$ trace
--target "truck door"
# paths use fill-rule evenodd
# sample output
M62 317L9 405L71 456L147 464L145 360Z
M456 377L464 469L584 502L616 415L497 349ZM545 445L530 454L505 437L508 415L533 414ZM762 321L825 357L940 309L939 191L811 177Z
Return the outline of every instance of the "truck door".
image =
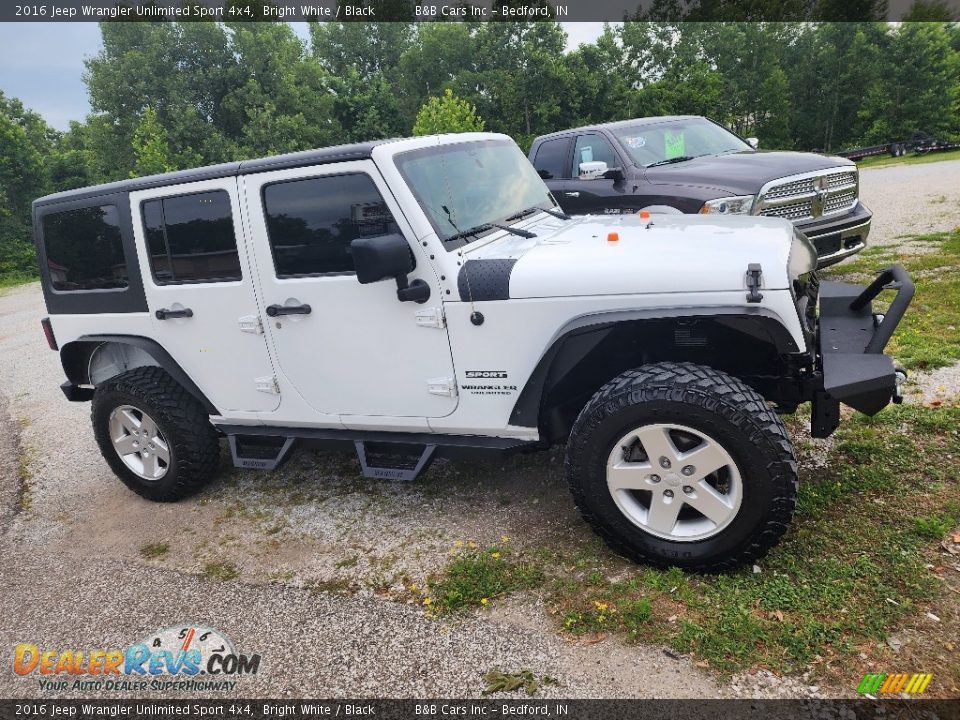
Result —
M627 183L623 180L616 180L604 177L592 177L581 172L581 163L604 161L608 168L619 168L625 172L626 168L608 139L597 133L577 135L570 172L571 179L566 183L561 202L565 210L572 214L617 214L634 209L632 199L627 194Z
M538 145L531 160L538 173L553 194L556 200L566 212L567 209L565 201L564 192L569 175L571 142L571 136L545 140Z
M276 409L280 397L263 383L274 374L265 338L256 323L257 303L238 196L237 177L230 177L129 193L134 231L154 337L218 408L224 410L262 412Z
M301 168L292 168L243 176L267 328L282 375L317 413L339 415L348 427L352 416L382 416L412 418L443 417L457 408L452 358L441 309L441 290L436 275L372 160L364 160ZM352 239L400 233L409 241L416 266L408 278L426 281L432 292L428 303L399 302L393 280L361 285L355 275L350 248Z

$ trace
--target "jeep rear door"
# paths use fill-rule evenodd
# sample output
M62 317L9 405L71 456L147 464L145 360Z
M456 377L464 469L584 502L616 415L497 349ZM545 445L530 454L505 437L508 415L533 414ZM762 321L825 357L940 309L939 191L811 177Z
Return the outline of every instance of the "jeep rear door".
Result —
M144 288L151 318L153 338L170 354L217 408L226 411L266 412L279 405L279 396L263 385L274 375L264 335L256 332L257 301L247 256L246 236L238 198L237 177L225 178L130 192L131 211Z
M391 279L361 286L355 275L350 248L351 240L400 233L410 242L415 237L372 160L362 160L307 167L243 175L263 304L262 310L281 373L313 410L324 415L338 415L348 427L352 418L380 416L388 426L390 417L423 419L402 424L427 430L426 418L448 416L457 406L452 359L444 322L430 320L431 312L442 318L439 282L419 243L410 243L416 267L408 278L426 281L433 293L425 305L397 300L397 284Z

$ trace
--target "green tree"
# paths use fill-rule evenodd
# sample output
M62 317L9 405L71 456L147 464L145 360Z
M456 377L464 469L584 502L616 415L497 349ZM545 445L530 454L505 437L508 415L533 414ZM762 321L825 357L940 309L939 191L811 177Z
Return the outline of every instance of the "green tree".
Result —
M475 68L476 56L476 42L474 29L466 23L452 22L432 22L417 25L411 43L401 56L399 62L400 97L402 104L401 113L415 116L421 106L431 97L441 93L444 88L451 87L461 73L469 73Z
M147 107L141 119L134 132L132 142L135 161L134 169L130 173L131 177L135 177L168 172L175 169L170 160L170 153L167 133L163 127L159 124L156 113L152 107Z
M231 140L237 144L236 157L255 157L294 151L334 144L344 139L340 124L334 119L335 97L331 89L331 79L314 58L307 55L306 49L289 25L282 23L239 23L230 25L230 46L237 60L232 86L223 99L224 113L231 118Z
M960 132L960 121L958 117L958 102L960 98L960 54L952 47L950 31L944 23L904 23L891 32L888 69L883 79L869 89L860 112L860 118L867 126L863 139L867 143L906 139L914 132L921 131L937 136L948 136Z
M31 204L34 199L44 194L48 188L44 158L50 153L55 135L38 114L24 108L18 99L7 97L0 91L0 275L34 273L36 269L31 234Z
M444 91L443 96L431 98L428 102L423 105L418 114L412 130L413 135L418 136L435 134L482 131L484 127L484 120L477 116L475 107L466 101L454 96L449 88Z

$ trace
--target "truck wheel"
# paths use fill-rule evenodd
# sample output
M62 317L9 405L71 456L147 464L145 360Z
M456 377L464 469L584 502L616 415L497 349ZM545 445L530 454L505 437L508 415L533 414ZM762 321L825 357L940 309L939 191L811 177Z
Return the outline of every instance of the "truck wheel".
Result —
M91 416L95 437L103 456L114 472L131 490L148 499L160 502L173 502L194 493L210 481L217 472L219 461L219 445L217 435L205 410L197 400L162 369L157 367L140 367L121 374L98 386L92 401Z
M581 412L572 429L567 448L566 471L574 499L582 515L613 550L633 560L664 567L676 566L695 571L723 571L762 557L785 534L796 505L797 467L785 426L760 395L739 380L711 368L685 363L665 363L646 366L620 374L597 392Z

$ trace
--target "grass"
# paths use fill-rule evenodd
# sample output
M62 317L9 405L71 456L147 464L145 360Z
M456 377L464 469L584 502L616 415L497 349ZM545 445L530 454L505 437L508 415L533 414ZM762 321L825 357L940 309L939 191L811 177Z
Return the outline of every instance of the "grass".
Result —
M541 686L557 684L557 680L547 674L538 679L531 670L524 668L516 672L506 672L499 670L492 670L486 673L483 678L486 684L483 694L488 695L499 692L513 692L521 689L529 696L534 696Z
M950 151L929 153L920 155L916 154L910 154L895 158L888 155L869 157L856 161L859 168L876 168L897 165L923 164L943 161L960 159L960 150L952 150Z
M240 576L240 571L233 563L227 562L209 562L204 565L201 575L204 579L209 579L223 581L229 581L235 579Z
M575 637L617 633L628 642L663 643L724 675L759 666L781 673L812 672L846 686L863 666L861 652L872 662L886 659L885 638L913 618L921 617L943 590L933 566L939 542L960 522L960 407L893 406L873 418L856 415L840 426L829 466L803 479L794 524L785 538L758 566L720 575L697 575L632 565L610 554L599 542L578 548L572 543L521 552L497 548L459 552L427 586L426 598L435 613L448 614L479 607L511 593L534 588L542 593L559 632Z
M0 290L16 287L36 281L39 279L36 275L18 272L19 273L8 273L0 274Z
M146 559L159 559L165 557L169 551L169 544L161 542L162 543L152 543L144 544L140 549L140 555Z
M960 359L960 228L950 232L929 234L909 238L914 248L878 247L869 248L853 259L825 271L824 276L829 279L846 279L856 282L863 282L880 268L895 263L903 264L910 273L916 286L916 293L912 303L886 350L908 369L930 369L951 365ZM882 312L893 293L886 293L887 300L875 302L875 309ZM916 246L923 247L930 252L917 252Z
M428 580L423 603L439 614L448 614L470 607L483 607L493 599L515 592L539 587L544 581L543 569L535 560L517 555L507 547L494 546L485 550L468 548L459 554L448 564L442 576Z

